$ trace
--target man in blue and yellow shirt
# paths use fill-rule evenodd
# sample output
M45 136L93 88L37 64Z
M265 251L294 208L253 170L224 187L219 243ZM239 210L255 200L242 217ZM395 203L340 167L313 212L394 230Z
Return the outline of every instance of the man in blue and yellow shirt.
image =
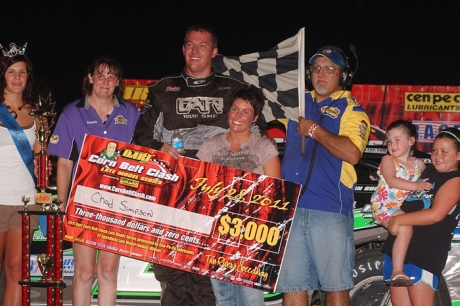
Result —
M351 96L351 92L345 89L351 84L352 73L346 55L338 47L326 46L317 51L309 60L310 67L307 72L307 81L311 81L314 91L306 92L305 111L305 118L299 117L297 122L289 120L285 155L283 159L282 174L283 179L303 184L299 200L281 270L277 290L284 293L284 305L307 305L307 290L317 290L319 283L322 290L326 292L326 305L349 305L349 289L353 288L352 274L354 263L353 218L353 189L357 179L353 165L358 163L367 144L370 130L369 118L362 107Z

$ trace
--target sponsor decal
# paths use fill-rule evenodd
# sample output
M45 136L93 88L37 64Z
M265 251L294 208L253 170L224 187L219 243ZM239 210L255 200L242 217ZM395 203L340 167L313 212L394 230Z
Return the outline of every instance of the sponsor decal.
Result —
M359 137L363 139L364 139L368 130L368 125L366 121L362 120L359 125Z
M365 152L366 153L370 153L383 154L387 154L388 151L387 148L382 148L370 147L366 147Z
M180 87L176 86L169 86L167 87L166 88L166 92L178 92L180 91Z
M124 148L120 150L120 155L125 158L141 162L148 162L153 158L156 156L145 152L142 152L125 148Z
M57 144L59 141L59 136L57 135L52 135L50 138L50 143L55 144Z
M126 125L128 121L123 115L119 115L114 119L116 125L117 124L122 124Z
M326 107L322 107L321 112L325 115L335 119L336 117L337 119L340 114L340 110L339 109L335 107L331 107L325 106Z
M196 118L199 116L203 118L216 118L218 114L223 114L224 104L223 98L219 97L206 97L198 96L196 97L192 97L178 98L176 101L176 110L177 114L182 115L186 118L193 116Z

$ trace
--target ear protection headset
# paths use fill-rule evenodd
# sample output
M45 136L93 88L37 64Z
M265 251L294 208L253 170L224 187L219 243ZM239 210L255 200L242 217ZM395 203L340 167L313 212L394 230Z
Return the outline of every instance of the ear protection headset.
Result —
M323 50L328 49L330 49L340 53L345 60L345 67L341 70L341 74L339 80L339 85L344 89L350 86L354 75L354 73L351 69L349 65L348 57L346 55L340 48L333 46L324 46L316 52L314 53L317 54L321 54ZM306 82L308 86L312 87L312 72L307 67L306 72Z

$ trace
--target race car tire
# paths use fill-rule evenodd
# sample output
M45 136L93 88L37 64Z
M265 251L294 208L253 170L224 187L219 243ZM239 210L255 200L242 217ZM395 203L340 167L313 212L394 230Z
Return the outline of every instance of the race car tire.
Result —
M355 261L355 265L353 273L353 278L355 287L350 291L350 306L360 306L364 305L371 306L387 306L392 305L391 302L389 289L383 280L383 254L380 249L372 249L370 250L366 250L356 255ZM435 296L435 306L451 306L451 301L449 292L445 281L443 277L441 277Z

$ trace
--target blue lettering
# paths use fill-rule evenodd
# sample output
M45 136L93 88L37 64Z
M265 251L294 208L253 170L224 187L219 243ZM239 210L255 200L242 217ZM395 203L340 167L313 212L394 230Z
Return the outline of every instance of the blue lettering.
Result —
M434 139L434 134L433 125L429 125L428 123L425 127L425 130L424 139Z

